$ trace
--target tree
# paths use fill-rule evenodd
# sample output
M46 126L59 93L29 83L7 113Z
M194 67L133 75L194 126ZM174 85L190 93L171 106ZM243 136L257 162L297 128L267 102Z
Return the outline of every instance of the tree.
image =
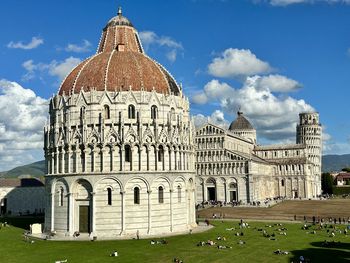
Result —
M333 192L333 181L334 183L333 177L329 174L331 173L323 173L321 179L321 184L323 192L323 193L328 194L332 194Z
M341 170L345 172L350 172L350 167L346 167Z

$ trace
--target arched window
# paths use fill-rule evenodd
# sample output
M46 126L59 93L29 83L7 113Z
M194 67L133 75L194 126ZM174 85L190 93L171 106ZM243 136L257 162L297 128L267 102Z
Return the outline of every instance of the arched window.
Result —
M164 203L164 190L162 186L159 186L158 191L158 199L159 203Z
M108 105L104 105L104 115L103 115L105 119L110 119L110 109Z
M157 119L157 114L158 116L157 112L158 114L157 110L157 106L153 105L151 108L151 119Z
M80 120L84 120L85 118L85 107L84 106L80 108Z
M283 178L281 181L281 186L284 187L285 183Z
M181 188L180 184L177 188L178 196L178 203L181 203Z
M107 205L112 205L112 189L111 188L107 188Z
M131 104L128 106L128 118L131 119L135 119L135 106Z
M135 187L134 190L134 204L140 204L140 189L137 187Z
M163 162L164 158L164 150L162 145L159 146L158 155L158 162Z
M63 188L61 187L59 191L59 206L63 206L64 192Z
M171 120L174 121L176 120L175 111L175 109L173 108L171 108Z
M131 157L132 159L131 153L131 149L129 145L125 145L125 162L131 162Z

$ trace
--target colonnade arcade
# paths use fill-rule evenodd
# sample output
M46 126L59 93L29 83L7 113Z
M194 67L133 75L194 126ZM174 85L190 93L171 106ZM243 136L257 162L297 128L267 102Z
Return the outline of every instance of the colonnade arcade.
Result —
M48 168L49 174L60 174L88 172L104 172L127 171L168 171L187 170L192 169L193 162L191 146L181 146L169 144L141 144L113 144L99 145L87 144L85 145L77 145L56 147L55 152L48 151Z
M106 176L94 182L94 179L85 177L78 179L70 177L54 179L51 184L50 231L64 232L71 236L77 231L94 235L105 232L109 235L134 235L138 231L142 234L148 234L183 230L184 224L188 229L195 224L195 210L193 205L195 198L194 179L177 175L171 182L167 177L157 176L152 181L141 176L131 177L124 182L113 176ZM163 222L159 217L160 210L163 216Z
M234 177L230 177L226 178L222 177L202 177L199 179L201 190L200 192L202 195L201 199L204 201L220 201L228 203L231 202L235 202L239 201L238 188L238 180Z

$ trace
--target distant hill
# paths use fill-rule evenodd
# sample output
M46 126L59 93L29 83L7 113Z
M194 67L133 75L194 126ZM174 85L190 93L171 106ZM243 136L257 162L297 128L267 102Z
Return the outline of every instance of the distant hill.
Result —
M322 172L340 171L341 169L346 167L350 167L350 154L345 154L343 155L324 155L322 158Z
M22 178L31 177L40 177L45 175L45 161L44 160L22 166L17 167L5 172L0 172L0 177L11 178L18 178L18 177ZM322 172L340 171L343 167L350 167L350 154L343 155L324 155L322 158Z
M17 167L5 172L0 172L0 178L20 178L37 177L41 177L45 175L45 161L43 160L41 161L36 162L26 165Z

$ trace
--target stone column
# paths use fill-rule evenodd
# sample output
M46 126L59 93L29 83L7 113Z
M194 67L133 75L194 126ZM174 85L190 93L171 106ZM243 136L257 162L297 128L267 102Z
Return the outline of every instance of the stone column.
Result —
M74 198L74 194L72 193L68 193L68 227L68 232L69 236L72 236L75 231L74 230Z
M69 173L71 173L71 158L72 152L70 148L69 148L67 152L68 156L67 171Z
M75 171L73 172L78 173L79 171L79 165L80 161L79 163L80 152L78 147L77 147L74 152L75 156Z
M151 234L152 227L151 208L151 195L152 191L150 190L147 191L148 195L148 234Z
M97 149L94 147L91 152L92 153L91 164L91 172L97 171L96 170L96 157Z
M91 231L90 236L96 236L96 212L95 214L96 208L96 194L95 192L91 192Z
M143 146L141 145L139 146L138 159L138 170L141 171L143 170L142 163L142 158Z
M54 155L55 160L54 165L54 173L57 174L58 174L59 160L59 152L57 148L56 149L56 150L54 154L55 156Z
M203 198L204 198L203 202L208 201L208 197L207 194L208 194L207 191L208 193L205 181L205 178L203 178Z
M105 148L101 148L100 153L100 158L101 156L100 161L100 171L103 172L104 170L105 154L106 150L105 152Z
M173 232L173 189L171 189L169 190L170 198L170 232Z
M55 192L51 193L53 192L50 193L51 201L51 224L50 231L53 232L55 227L54 228L55 215L54 217L55 211L54 212L55 208L54 210L55 204Z
M87 166L86 168L87 163L86 159L87 160L88 149L84 148L83 153L84 151L84 154L83 159L84 157L82 164L83 162L82 172L87 172Z
M111 161L110 166L110 171L113 171L114 169L114 149L112 146L110 149L109 155L110 153L109 159L110 157L110 163Z
M190 205L190 193L189 189L186 189L185 192L186 210L186 214L187 228L191 227L190 226L190 217L189 213Z
M155 163L155 171L158 171L158 147L155 147L155 161L154 159Z
M120 157L120 163L121 171L125 171L125 165L123 159L125 152L124 146L121 146Z
M120 192L121 196L121 230L120 235L124 235L126 230L125 219L125 191L122 191Z
M65 173L65 158L66 152L63 148L62 146L61 155L61 169L60 173Z
M307 182L307 181L306 177L304 180L304 197L307 198L308 198Z

